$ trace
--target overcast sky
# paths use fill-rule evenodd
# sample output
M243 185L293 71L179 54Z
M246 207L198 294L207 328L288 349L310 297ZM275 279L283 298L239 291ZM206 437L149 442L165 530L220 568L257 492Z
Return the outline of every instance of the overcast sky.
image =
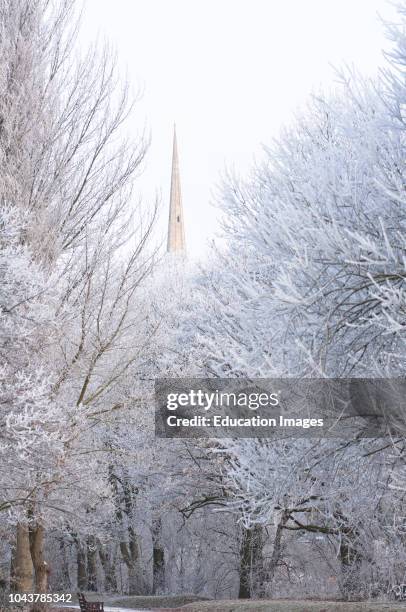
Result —
M260 156L262 143L267 143L304 103L308 95L321 87L328 89L334 86L335 75L332 65L339 66L346 62L354 65L365 73L373 74L382 62L382 47L386 44L377 13L386 18L394 13L385 0L86 0L82 37L86 43L98 36L109 39L117 51L120 65L126 69L133 89L142 86L144 93L133 120L134 134L145 125L152 138L145 171L139 182L139 190L149 199L157 192L162 196L162 233L167 223L173 122L177 125L181 175L188 250L193 257L205 257L207 240L214 237L216 230L216 211L210 204L219 177L227 165L242 173L248 171L254 156Z

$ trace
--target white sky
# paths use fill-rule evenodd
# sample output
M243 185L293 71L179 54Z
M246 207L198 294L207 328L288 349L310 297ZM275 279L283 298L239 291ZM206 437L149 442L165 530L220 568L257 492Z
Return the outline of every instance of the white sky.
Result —
M139 188L146 198L152 199L157 191L162 197L162 232L166 231L169 194L173 122L176 121L188 252L199 259L207 252L207 240L213 238L216 231L216 211L210 203L221 173L227 165L242 173L248 171L254 156L260 154L261 143L268 143L279 129L304 102L311 91L332 86L335 78L331 65L340 66L344 62L352 64L367 74L373 74L382 60L381 49L385 44L383 31L377 16L387 17L394 12L385 0L86 0L82 38L87 42L98 36L108 39L116 49L121 66L126 69L132 88L143 87L144 93L133 120L134 134L145 125L152 138L145 171L139 181Z

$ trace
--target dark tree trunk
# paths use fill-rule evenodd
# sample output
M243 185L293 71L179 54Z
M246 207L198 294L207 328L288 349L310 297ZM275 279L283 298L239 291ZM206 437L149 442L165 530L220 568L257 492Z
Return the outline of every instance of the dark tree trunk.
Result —
M109 554L109 551L100 544L98 550L100 559L104 574L105 579L104 590L109 593L117 593L118 590L117 579L115 571L116 554Z
M165 571L165 560L164 551L161 540L162 523L160 516L159 518L154 519L152 527L153 551L153 594L155 595L162 591L164 587L165 577L164 573Z
M129 541L128 543L124 541L120 543L120 549L124 563L125 563L128 571L128 595L142 595L143 588L140 579L138 569L139 554L138 539L134 529L130 527L128 528L129 536Z
M68 557L65 540L61 536L60 541L60 551L61 557L62 575L62 579L63 583L61 586L68 591L70 591L72 586L69 571L69 562Z
M77 587L80 592L85 591L87 587L87 571L86 554L86 550L81 541L75 534L73 537L76 547L77 577Z
M249 599L255 596L260 597L263 593L263 578L264 578L262 549L263 547L263 534L261 526L257 525L250 529L244 529L242 533L242 538L240 552L240 569L239 573L240 577L239 590L238 599Z
M97 592L97 549L96 540L94 536L89 536L87 540L87 590Z
M282 555L282 537L284 528L289 518L289 513L283 512L279 521L276 528L275 536L273 544L273 548L271 557L267 571L267 582L272 585L277 567Z
M341 576L339 582L340 591L343 597L347 599L351 599L362 596L361 588L362 582L359 575L362 558L361 554L347 537L342 537L341 544L340 542L339 556L341 564Z
M141 595L145 590L145 586L142 581L139 570L139 565L140 549L138 536L134 524L136 501L139 489L126 479L120 480L122 488L122 493L121 497L122 507L118 507L116 514L122 521L124 513L126 517L128 539L120 542L120 549L124 563L126 564L128 572L128 595Z
M339 557L341 564L341 574L338 581L340 591L342 596L347 599L352 599L364 595L363 591L363 583L360 576L360 572L363 555L360 550L357 540L359 535L356 528L351 525L346 516L338 509L335 513L335 517L340 523L340 540Z

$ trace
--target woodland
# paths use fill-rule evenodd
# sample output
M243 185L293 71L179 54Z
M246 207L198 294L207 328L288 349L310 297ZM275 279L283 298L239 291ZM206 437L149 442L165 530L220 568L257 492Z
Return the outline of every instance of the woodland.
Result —
M137 110L110 47L96 44L84 52L77 44L81 13L73 0L0 0L0 593L90 592L137 595L189 593L208 598L321 597L368 600L388 597L392 587L406 581L406 416L388 436L345 439L158 439L154 432L154 381L157 377L284 378L404 378L406 363L406 207L406 75L406 2L398 3L397 22L384 24L387 40L383 66L372 79L345 68L338 72L335 92L315 94L271 143L246 177L229 174L222 179L215 198L222 215L221 237L205 265L197 267L184 256L163 252L156 234L160 205L137 198L137 178L148 157L148 137L131 135L130 122Z

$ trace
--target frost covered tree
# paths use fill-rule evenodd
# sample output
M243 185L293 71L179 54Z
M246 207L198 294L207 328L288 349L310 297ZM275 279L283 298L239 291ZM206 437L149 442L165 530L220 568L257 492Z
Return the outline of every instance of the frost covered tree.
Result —
M1 520L15 526L18 535L12 561L14 587L21 592L30 588L33 562L36 591L46 591L49 571L44 555L44 537L50 527L62 529L75 518L76 528L89 535L106 521L114 507L102 450L106 415L123 407L126 400L121 381L136 371L154 334L139 303L147 298L142 286L154 262L154 250L148 247L157 207L147 210L132 198L133 181L145 154L146 144L142 137L131 143L122 130L131 108L126 87L121 87L110 51L93 49L82 59L75 50L76 20L74 2L5 1L0 4L0 75L3 93L0 105L0 154L2 158L0 232L0 289L2 422L0 446L2 470ZM88 522L91 507L99 507L97 521Z
M404 209L404 24L387 28L394 47L387 55L390 64L376 80L366 80L353 73L341 73L341 88L332 96L314 96L307 107L264 152L264 158L245 181L229 175L225 181L218 201L224 214L224 241L209 268L198 280L199 294L196 303L194 345L207 375L230 377L285 377L402 376L404 372L404 227L406 220ZM224 442L223 451L229 462L223 472L236 507L248 524L274 524L274 542L269 571L272 578L282 550L282 535L290 531L324 533L336 543L336 556L342 560L341 590L351 594L351 584L367 590L373 584L376 558L370 542L386 542L385 551L402 542L396 518L393 531L387 530L387 510L401 489L404 426L400 427L394 449L391 440L369 443L355 439L348 443L327 441L311 446L302 441L262 443L250 441ZM287 472L292 476L283 481L287 488L279 492L278 474ZM359 572L364 563L370 568L361 581ZM378 477L383 484L381 491L374 485ZM398 15L403 19L405 14L402 4ZM379 477L373 472L384 467Z

